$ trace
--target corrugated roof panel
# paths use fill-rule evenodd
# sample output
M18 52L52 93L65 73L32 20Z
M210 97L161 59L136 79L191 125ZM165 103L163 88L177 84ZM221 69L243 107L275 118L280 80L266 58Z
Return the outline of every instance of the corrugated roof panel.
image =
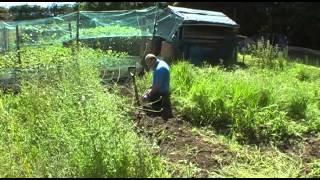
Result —
M196 22L205 22L214 24L218 24L235 27L239 27L239 25L237 23L221 12L211 11L199 10L187 8L183 8L179 7L168 6L172 11L174 13L184 18L184 24L187 23L189 22L187 21Z
M216 24L223 24L233 26L238 26L238 24L237 24L232 20L231 19L219 16L209 16L205 15L191 14L184 14L184 20L185 22L190 21L204 22L208 22Z
M215 16L224 16L226 15L220 12L214 11L209 11L203 10L193 9L180 7L168 6L168 7L174 11L181 13L185 13L198 14L208 15Z

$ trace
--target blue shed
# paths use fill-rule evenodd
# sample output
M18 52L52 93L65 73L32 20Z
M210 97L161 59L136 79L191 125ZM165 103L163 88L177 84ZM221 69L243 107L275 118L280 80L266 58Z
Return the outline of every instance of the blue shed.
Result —
M178 59L181 58L190 60L193 64L200 65L205 61L211 64L218 64L223 62L225 64L234 64L237 60L237 35L240 27L237 23L221 12L200 10L170 6L165 7L167 8L160 9L156 19L157 19L156 30L156 35L162 38L167 43L171 44L176 51L174 59ZM162 46L161 52L166 52L165 47Z

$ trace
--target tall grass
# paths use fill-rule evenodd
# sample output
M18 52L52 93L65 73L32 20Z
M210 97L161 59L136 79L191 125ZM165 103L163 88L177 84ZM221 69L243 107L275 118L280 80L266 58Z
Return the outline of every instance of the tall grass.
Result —
M318 77L319 69L306 66L302 66L304 70L311 69L316 73L307 81L303 81L298 77L301 67L294 65L288 65L283 70L277 69L264 69L254 66L246 70L238 69L231 72L227 72L217 67L205 67L199 68L185 62L172 65L172 83L173 99L178 102L181 112L191 120L194 124L203 125L209 125L220 131L226 131L232 136L241 141L255 143L259 142L278 141L287 141L292 138L298 138L307 133L315 132L319 125L319 110L317 107L319 103L318 98L319 81Z
M83 49L76 64L66 53L65 57L70 59L64 62L62 67L45 71L40 82L38 76L29 76L29 79L22 82L22 90L19 95L1 94L0 101L0 154L0 177L6 177L161 177L169 176L159 157L153 154L153 149L147 142L136 134L133 129L133 124L123 108L123 99L113 94L107 93L101 85L96 64L91 61L95 55L94 51ZM60 74L54 77L53 74Z

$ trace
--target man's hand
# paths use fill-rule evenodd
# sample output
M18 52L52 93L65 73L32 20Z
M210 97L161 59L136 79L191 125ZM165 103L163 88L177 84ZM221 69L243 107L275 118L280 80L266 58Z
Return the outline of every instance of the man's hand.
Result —
M150 89L146 91L142 98L142 102L145 102L149 100L150 96L151 89L150 91Z
M147 102L149 98L148 94L145 94L142 98L142 100L143 102Z

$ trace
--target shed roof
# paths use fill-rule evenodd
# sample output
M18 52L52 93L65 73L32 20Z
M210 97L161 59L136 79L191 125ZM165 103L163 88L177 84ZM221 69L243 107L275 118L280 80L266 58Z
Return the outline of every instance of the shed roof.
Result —
M183 24L191 24L206 23L219 25L229 27L238 28L240 27L237 23L221 12L211 11L201 10L186 8L170 6L167 7L175 14L183 18Z

